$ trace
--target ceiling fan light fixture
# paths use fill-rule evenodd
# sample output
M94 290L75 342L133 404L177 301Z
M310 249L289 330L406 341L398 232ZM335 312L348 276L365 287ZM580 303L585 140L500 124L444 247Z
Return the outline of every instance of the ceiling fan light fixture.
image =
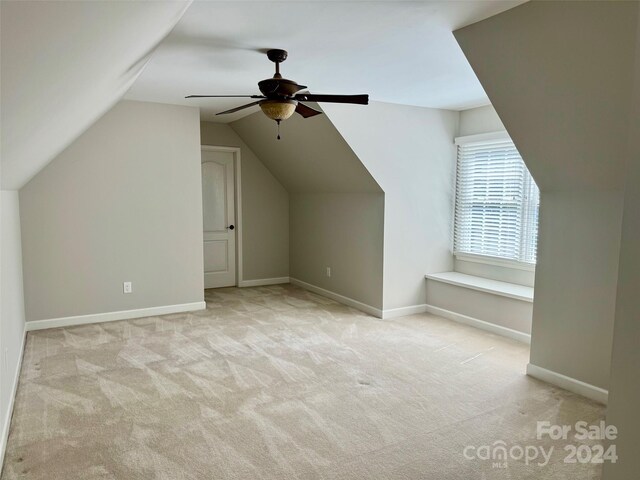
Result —
M265 100L260 102L260 108L267 117L278 122L290 118L296 110L297 105L297 101L293 100L281 100Z

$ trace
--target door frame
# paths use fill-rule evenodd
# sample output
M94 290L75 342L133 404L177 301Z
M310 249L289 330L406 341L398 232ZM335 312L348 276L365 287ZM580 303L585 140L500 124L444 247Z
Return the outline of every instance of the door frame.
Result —
M243 273L242 269L243 261L242 238L242 222L241 167L241 149L238 147L233 147L209 145L201 145L201 151L209 151L228 152L233 153L235 197L235 202L236 256L236 286L240 286L243 280ZM201 186L202 189L202 181Z

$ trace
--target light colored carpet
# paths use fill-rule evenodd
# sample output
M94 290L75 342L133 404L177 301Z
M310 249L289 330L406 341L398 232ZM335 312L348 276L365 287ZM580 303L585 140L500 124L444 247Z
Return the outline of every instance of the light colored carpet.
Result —
M524 345L426 314L383 321L294 287L287 285L246 289L223 289L206 291L207 311L34 332L28 338L2 480L185 479L343 479L460 479L597 479L599 466L563 463L563 443L535 439L536 420L568 425L580 420L595 422L602 418L604 407L524 376L529 351ZM464 459L464 446L492 445L501 440L510 445L557 446L549 466L525 465L524 460L509 460L507 468L493 468L492 462Z

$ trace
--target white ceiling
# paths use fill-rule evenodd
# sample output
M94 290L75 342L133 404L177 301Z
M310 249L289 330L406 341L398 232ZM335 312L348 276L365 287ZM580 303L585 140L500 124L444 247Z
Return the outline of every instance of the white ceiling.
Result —
M489 103L485 93L451 33L455 29L521 4L523 0L495 1L491 0L411 2L224 2L194 1L172 32L162 43L143 72L126 95L129 99L200 106L203 120L231 121L254 112L257 106L237 114L215 117L214 113L252 101L248 99L183 99L187 94L258 94L257 81L273 76L273 65L261 51L270 48L281 48L289 51L289 59L280 67L283 75L309 87L311 92L345 94L369 93L371 100L402 104L459 110Z

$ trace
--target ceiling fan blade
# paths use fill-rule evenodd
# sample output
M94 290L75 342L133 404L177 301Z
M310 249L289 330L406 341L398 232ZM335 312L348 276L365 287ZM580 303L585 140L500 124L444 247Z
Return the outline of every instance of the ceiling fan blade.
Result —
M367 105L369 100L368 94L352 95L329 95L321 94L302 93L294 95L294 99L300 101L326 102L331 103L343 103Z
M241 98L267 98L261 95L190 95L185 97L186 98Z
M233 113L253 106L257 105L261 102L260 101L256 101L245 105L228 110L221 112L220 112L215 115L219 115Z
M324 113L300 102L299 101L296 107L295 112L299 114L304 118L307 118Z

